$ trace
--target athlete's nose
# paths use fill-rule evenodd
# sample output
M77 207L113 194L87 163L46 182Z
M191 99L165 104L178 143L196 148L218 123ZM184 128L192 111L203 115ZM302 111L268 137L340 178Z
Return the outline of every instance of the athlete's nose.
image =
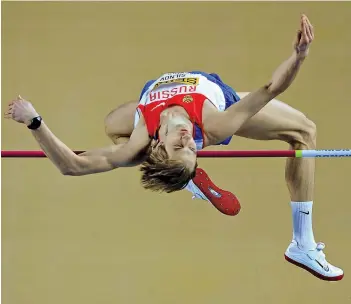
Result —
M181 137L181 141L183 146L187 146L187 145L190 141L192 137L190 134L185 134Z
M188 133L184 133L183 135L182 133L181 139L187 141L190 139L191 139L191 135Z

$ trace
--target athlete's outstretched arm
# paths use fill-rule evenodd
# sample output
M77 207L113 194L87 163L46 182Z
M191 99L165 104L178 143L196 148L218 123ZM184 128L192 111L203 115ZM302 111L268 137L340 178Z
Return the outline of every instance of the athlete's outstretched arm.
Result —
M124 167L135 166L141 162L143 153L148 146L150 141L146 128L142 124L138 125L132 134L130 139L127 143L119 145L113 145L107 148L97 149L92 153L87 152L82 155L77 155L53 134L46 124L42 121L40 127L31 131L33 135L47 156L63 174L77 176L109 171L119 167ZM8 110L5 115L6 118L10 118L18 122L23 123L29 126L34 118L39 116L30 102L23 99L19 96L18 98L10 103Z
M220 112L213 114L213 117L209 117L204 123L206 129L210 138L213 138L213 141L221 141L228 137L233 135L246 121L261 110L267 103L286 90L291 84L295 78L308 53L309 46L314 38L313 28L306 16L302 14L300 28L294 46L294 53L276 69L271 79L268 83L257 90L247 95L238 102L230 107L224 112Z

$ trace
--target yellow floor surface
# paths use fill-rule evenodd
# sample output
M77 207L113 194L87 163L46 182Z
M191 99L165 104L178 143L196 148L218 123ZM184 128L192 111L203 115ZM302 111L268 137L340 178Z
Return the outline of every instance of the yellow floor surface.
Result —
M202 304L252 303L263 304L351 304L351 210L349 196L351 159L317 159L314 228L316 239L326 243L326 253L329 261L345 269L345 279L337 283L323 282L285 261L283 255L292 237L290 201L284 178L285 159L200 159L199 163L219 186L234 191L241 201L243 211L236 217L226 217L206 202L191 199L191 194L185 191L170 195L160 195L143 190L139 184L140 175L137 169L122 169L103 174L83 177L64 177L47 159L2 159L2 304ZM291 54L293 39L298 26L300 13L305 12L315 27L315 39L310 54L294 84L278 98L306 113L318 125L318 147L332 149L351 148L350 129L350 95L351 3L222 3L196 2L190 3L36 2L2 2L2 111L6 110L6 103L18 94L30 100L55 134L73 149L87 149L111 144L104 132L103 120L106 114L120 103L137 98L145 82L166 72L198 69L217 73L238 91L250 91L265 83L278 65ZM9 121L2 121L2 149L39 149L25 126ZM286 145L279 142L264 142L235 138L227 149L287 149Z

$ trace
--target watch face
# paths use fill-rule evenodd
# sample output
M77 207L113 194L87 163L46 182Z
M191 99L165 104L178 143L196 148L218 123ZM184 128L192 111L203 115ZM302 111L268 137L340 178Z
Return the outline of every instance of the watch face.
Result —
M39 116L34 118L33 117L31 124L27 127L30 129L34 130L40 127L42 119L41 116Z

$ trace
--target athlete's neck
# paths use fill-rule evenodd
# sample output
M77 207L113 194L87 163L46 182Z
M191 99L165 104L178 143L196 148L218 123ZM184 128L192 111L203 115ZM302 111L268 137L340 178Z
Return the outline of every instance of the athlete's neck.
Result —
M193 126L191 121L190 121L188 116L187 113L180 110L181 111L178 110L174 111L165 111L161 113L160 122L160 129L166 128L167 132L172 130L179 129L187 129L191 134L192 132Z

